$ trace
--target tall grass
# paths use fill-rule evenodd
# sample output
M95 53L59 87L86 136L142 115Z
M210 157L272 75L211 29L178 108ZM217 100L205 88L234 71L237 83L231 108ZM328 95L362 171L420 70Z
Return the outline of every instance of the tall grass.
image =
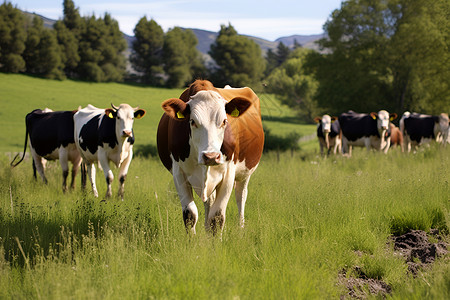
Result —
M393 297L421 298L424 294L446 299L449 295L448 287L449 269L443 258L431 270L418 279L408 275L406 264L389 246L389 236L410 230L437 228L444 233L449 231L449 196L448 174L450 149L432 148L408 156L395 151L387 155L356 150L352 159L337 157L322 159L311 156L307 160L302 153L265 154L250 183L246 214L246 229L239 228L237 210L233 196L228 206L226 225L221 239L212 237L198 223L197 236L187 235L184 229L179 201L170 175L157 159L137 157L133 160L125 187L125 202L114 199L103 202L77 189L64 195L60 190L60 171L57 165L50 165L48 186L33 181L29 164L10 171L7 159L0 159L0 298L90 299L107 298L137 298L240 299L273 298L308 299L337 298L345 293L344 287L337 285L338 273L358 265L367 276L384 280L394 288ZM99 190L101 196L106 188L102 174L98 174ZM197 199L201 222L203 218L202 202Z

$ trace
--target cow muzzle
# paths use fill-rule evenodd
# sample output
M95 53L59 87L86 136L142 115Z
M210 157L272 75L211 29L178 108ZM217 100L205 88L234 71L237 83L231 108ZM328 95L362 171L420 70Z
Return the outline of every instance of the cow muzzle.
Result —
M202 161L204 165L208 166L212 166L216 165L221 164L222 156L223 155L219 152L203 152L202 157Z
M131 137L132 135L132 131L130 130L123 130L122 133L122 137L126 138L127 137Z

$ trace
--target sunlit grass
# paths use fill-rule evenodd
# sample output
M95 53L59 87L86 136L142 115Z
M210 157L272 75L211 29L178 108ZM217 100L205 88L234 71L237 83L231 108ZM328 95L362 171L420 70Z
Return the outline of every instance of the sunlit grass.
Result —
M439 228L444 233L449 227L448 177L436 171L450 168L449 149L432 148L414 155L369 153L357 150L351 159L341 157L305 159L300 153L266 154L250 182L245 229L239 229L236 205L233 196L228 204L226 225L221 239L213 237L203 229L203 206L197 198L200 216L196 237L187 235L184 229L180 206L170 174L157 159L134 158L125 187L125 202L114 199L103 202L93 197L89 190L84 194L78 189L63 195L60 187L61 180L58 165L50 168L48 186L32 179L30 162L11 171L5 158L1 162L1 222L0 297L51 298L214 298L337 298L346 291L336 283L339 272L358 266L366 275L383 280L404 295L422 295L431 291L429 286L416 287L418 279L411 279L401 258L394 255L388 241L391 234L411 229ZM434 281L441 294L445 294L445 280L449 275L447 265L437 263L429 281ZM105 187L103 175L98 173L99 194L103 195ZM117 192L117 180L112 191ZM431 288L433 294L440 294Z

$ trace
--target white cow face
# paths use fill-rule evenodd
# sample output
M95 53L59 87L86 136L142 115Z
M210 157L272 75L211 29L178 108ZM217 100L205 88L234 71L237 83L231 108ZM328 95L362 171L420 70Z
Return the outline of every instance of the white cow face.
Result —
M322 131L325 135L325 133L330 133L331 131L331 124L337 120L337 117L332 117L326 114L321 117L315 117L314 120L316 123L320 123L322 126Z
M188 104L190 108L190 119L189 119L191 131L191 146L197 150L199 164L214 165L223 163L224 159L221 151L221 147L223 143L225 132L228 122L225 106L227 102L217 92L209 91L201 91L192 97Z
M397 119L397 114L394 113L390 114L385 110L381 110L377 113L372 112L370 115L373 116L371 117L377 120L377 127L380 132L383 131L387 130L389 127L390 121L393 121L396 117Z
M137 108L139 107L133 108L127 104L121 104L118 108L112 104L112 109L105 109L105 113L108 117L116 120L116 136L119 138L125 139L133 136L133 130L132 132L133 127L134 119L138 119L142 118L145 114L145 110Z
M323 115L321 121L322 127L322 131L325 133L330 133L331 131L331 126L332 120L330 116L328 115Z
M221 149L225 136L225 131L228 125L228 117L238 117L244 113L252 103L246 98L235 98L228 102L217 92L209 90L198 91L186 104L181 99L170 99L165 101L162 106L166 113L172 118L176 120L188 120L191 132L190 135L190 145L193 149L197 157L198 164L210 166L221 164L225 161L225 156L221 153Z

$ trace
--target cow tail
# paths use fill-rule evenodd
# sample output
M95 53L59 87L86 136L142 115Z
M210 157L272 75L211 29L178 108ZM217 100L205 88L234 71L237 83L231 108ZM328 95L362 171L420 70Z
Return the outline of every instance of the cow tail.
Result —
M10 165L13 169L15 167L22 162L25 156L26 152L27 145L28 139L28 126L26 126L25 143L22 157L18 162L14 164L15 161L20 154L21 153L16 154L16 155L12 161L11 161Z

